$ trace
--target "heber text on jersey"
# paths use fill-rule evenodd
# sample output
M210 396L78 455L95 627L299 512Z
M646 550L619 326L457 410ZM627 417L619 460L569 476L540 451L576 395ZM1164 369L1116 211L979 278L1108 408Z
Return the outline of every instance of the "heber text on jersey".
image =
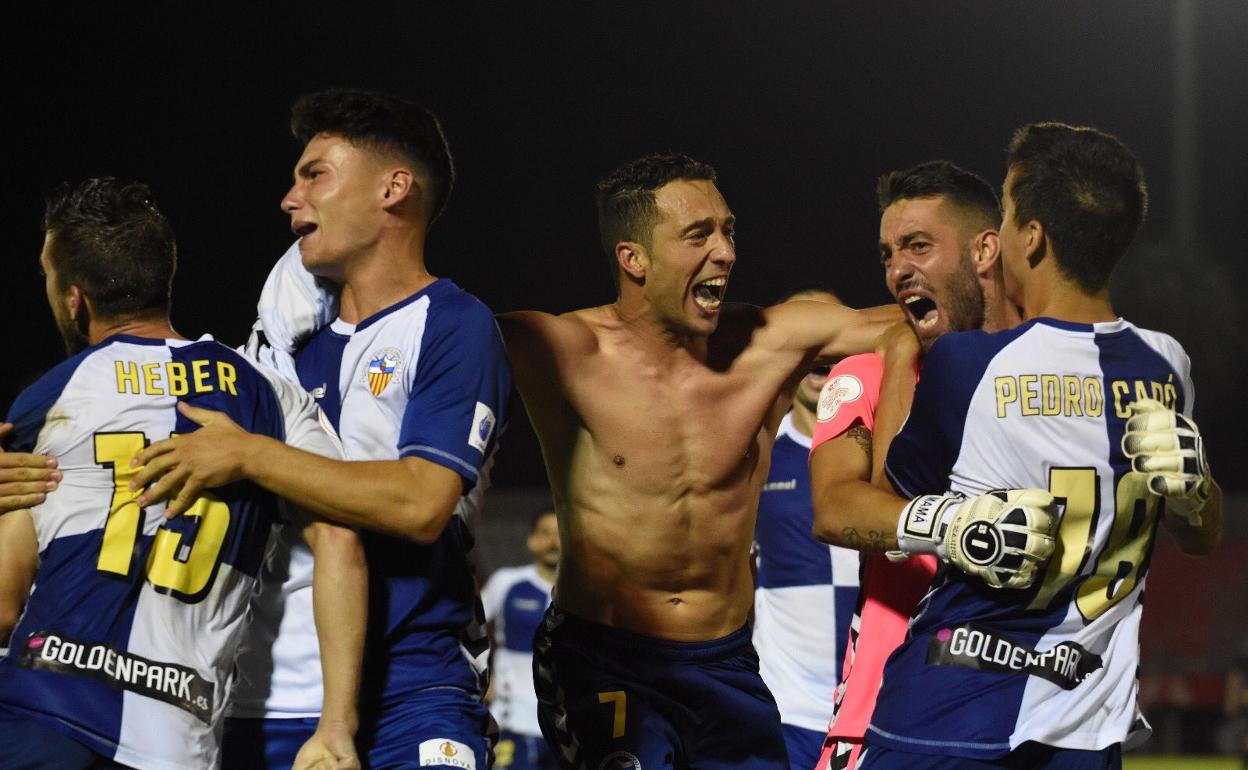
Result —
M238 395L236 387L237 373L233 365L224 361L197 359L186 363L179 361L153 362L141 364L131 361L115 360L117 392L122 394L183 396L188 394L221 391L234 396Z

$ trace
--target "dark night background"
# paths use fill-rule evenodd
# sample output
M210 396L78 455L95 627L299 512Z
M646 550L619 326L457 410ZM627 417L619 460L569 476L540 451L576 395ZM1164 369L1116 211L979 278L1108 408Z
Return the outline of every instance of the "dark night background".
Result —
M431 234L428 265L501 311L526 308L561 311L610 301L606 262L598 247L592 195L594 181L619 163L648 152L679 150L718 166L722 190L738 218L738 258L728 297L766 305L796 287L827 286L856 306L889 302L878 263L874 180L880 173L937 157L949 158L1000 185L1008 137L1022 123L1045 120L1092 125L1119 135L1143 162L1152 195L1149 219L1114 281L1116 308L1136 324L1175 335L1192 354L1197 414L1216 475L1228 489L1227 541L1215 558L1196 563L1180 555L1169 538L1157 538L1145 620L1140 702L1158 729L1150 750L1209 752L1222 719L1223 685L1232 660L1248 661L1243 599L1248 593L1247 411L1244 291L1237 289L1248 225L1248 6L1245 0L766 2L521 2L512 3L253 4L100 4L81 12L59 3L27 6L6 20L1 99L5 136L0 302L11 317L1 333L0 408L63 355L37 270L43 193L61 180L108 174L147 180L180 236L180 267L174 288L174 324L187 337L210 331L232 345L244 340L266 271L293 239L279 205L299 151L288 131L288 108L300 93L333 85L379 87L422 100L441 116L460 172L448 209ZM485 567L521 561L525 524L545 481L538 449L516 400L481 541Z
M429 263L434 274L450 276L498 311L526 308L560 311L607 301L609 282L597 243L591 193L595 179L623 160L651 151L680 150L718 166L725 195L739 218L739 258L729 297L764 304L799 286L826 285L855 305L888 302L877 261L874 180L882 171L946 156L1000 184L1009 133L1023 122L1051 119L1096 126L1121 136L1144 164L1153 197L1149 220L1115 281L1117 309L1135 323L1177 335L1193 356L1198 418L1223 485L1241 488L1248 409L1237 390L1245 375L1245 302L1232 281L1242 260L1248 193L1247 5L1240 0L1124 2L968 3L502 3L279 4L236 11L208 4L30 10L37 18L7 25L4 102L6 142L2 300L12 319L2 331L6 365L0 380L0 407L62 355L37 272L43 192L59 181L109 173L148 181L179 233L181 261L174 292L174 325L188 337L210 331L231 345L243 341L267 267L292 240L278 207L298 151L287 129L288 107L299 93L334 84L386 88L424 101L441 115L460 170L448 211L432 233ZM496 481L503 486L533 486L544 481L532 433L518 423L501 456Z

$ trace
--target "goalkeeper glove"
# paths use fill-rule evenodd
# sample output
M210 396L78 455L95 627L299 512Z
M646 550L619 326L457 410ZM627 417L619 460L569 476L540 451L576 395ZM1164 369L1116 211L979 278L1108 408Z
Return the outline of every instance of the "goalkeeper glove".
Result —
M1127 420L1121 444L1124 454L1131 459L1133 470L1146 475L1149 491L1164 498L1166 509L1195 526L1202 524L1200 514L1210 494L1211 482L1201 436L1194 422L1153 399L1140 399L1129 405L1133 415Z
M914 499L906 506L898 523L897 537L900 549L909 553L934 553L942 562L952 564L968 574L978 577L994 588L1026 589L1034 582L1039 568L1053 552L1055 546L1053 536L1058 522L1053 495L1038 489L997 490L968 500L962 495L925 495Z

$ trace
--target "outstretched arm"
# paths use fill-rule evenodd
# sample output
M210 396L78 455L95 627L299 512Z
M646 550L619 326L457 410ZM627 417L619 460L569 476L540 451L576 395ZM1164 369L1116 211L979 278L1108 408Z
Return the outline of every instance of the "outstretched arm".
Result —
M462 495L463 481L455 471L419 457L380 461L341 461L300 450L269 437L245 432L225 414L181 404L177 407L183 415L202 426L197 431L152 444L132 461L136 467L143 466L131 483L132 490L148 487L138 500L144 506L166 499L171 500L166 515L172 517L182 513L204 489L219 487L246 478L318 516L344 525L361 527L429 544L439 537Z
M847 356L871 351L875 349L882 333L893 323L903 320L903 312L894 304L857 310L840 305L808 300L795 300L771 307L763 311L766 325L773 326L783 339L783 347L804 353L815 365L832 363Z

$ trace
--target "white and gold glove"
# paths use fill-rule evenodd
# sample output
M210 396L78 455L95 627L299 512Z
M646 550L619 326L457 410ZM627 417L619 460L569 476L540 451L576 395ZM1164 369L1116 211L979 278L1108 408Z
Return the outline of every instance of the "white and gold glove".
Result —
M1197 527L1202 523L1200 514L1210 494L1211 483L1202 440L1196 423L1153 399L1140 399L1129 405L1133 415L1127 420L1122 441L1123 452L1132 462L1132 470L1146 475L1149 492L1164 498L1167 510Z
M928 495L917 497L906 506L898 523L897 537L900 550L909 553L929 553L996 588L1026 589L1033 583L1040 568L1054 551L1054 535L1058 522L1053 495L1040 489L997 490L969 499L961 495Z

